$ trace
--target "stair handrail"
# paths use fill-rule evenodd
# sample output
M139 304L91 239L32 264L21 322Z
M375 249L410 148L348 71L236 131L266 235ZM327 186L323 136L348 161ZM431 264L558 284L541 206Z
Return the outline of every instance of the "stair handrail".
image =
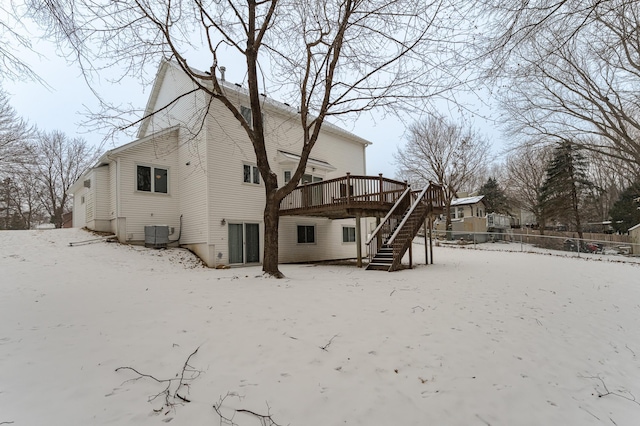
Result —
M377 235L380 231L386 222L394 212L397 207L406 195L411 192L411 188L409 185L397 200L396 202L384 218L371 234L367 240L365 245L369 245L372 241Z
M406 222L411 216L416 207L417 207L430 187L430 185L424 188L414 203L413 203L408 212L404 217L402 221L397 227L393 234L387 242L388 246L392 244L402 228Z

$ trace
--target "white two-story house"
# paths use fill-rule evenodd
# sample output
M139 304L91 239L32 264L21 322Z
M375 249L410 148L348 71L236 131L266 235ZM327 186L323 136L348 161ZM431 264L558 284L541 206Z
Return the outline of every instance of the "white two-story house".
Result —
M144 243L146 225L168 225L171 240L197 253L209 267L261 263L263 254L263 213L265 196L252 145L240 124L218 100L210 101L173 62L163 62L158 71L148 102L144 119L134 141L104 153L99 160L71 189L74 196L74 226L112 233L123 243ZM282 216L279 229L280 263L352 258L356 255L355 220L300 216ZM319 182L348 174L365 175L365 149L370 142L330 124L325 124L307 166L302 182ZM303 140L297 109L264 97L263 108L268 157L282 184L289 180L298 163ZM248 94L239 86L223 81L223 88L244 116L250 117Z

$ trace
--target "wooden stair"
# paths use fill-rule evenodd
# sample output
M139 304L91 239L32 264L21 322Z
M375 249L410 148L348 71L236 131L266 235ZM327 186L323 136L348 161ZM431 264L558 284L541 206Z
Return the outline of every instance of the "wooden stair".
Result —
M409 248L428 215L432 214L437 209L441 209L442 203L442 188L432 184L422 190L419 194L408 192L411 202L402 215L394 215L393 208L384 220L373 233L368 242L370 248L370 252L375 251L366 269L373 270L396 271L402 267L402 258ZM384 239L379 250L374 250L372 244L378 236ZM396 224L391 228L388 224L386 229L391 229L391 232L383 233L387 222ZM398 204L403 203L403 198L398 200Z

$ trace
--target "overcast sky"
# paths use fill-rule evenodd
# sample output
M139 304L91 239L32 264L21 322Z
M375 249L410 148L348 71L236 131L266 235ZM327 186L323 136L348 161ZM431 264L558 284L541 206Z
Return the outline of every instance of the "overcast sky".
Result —
M20 115L43 130L60 130L73 137L78 136L83 137L93 145L99 145L103 139L103 134L89 131L83 124L87 119L85 114L88 109L97 112L98 104L95 97L87 85L78 67L65 61L59 54L58 49L50 42L34 39L33 49L41 55L26 51L22 56L35 72L42 77L48 86L28 80L3 82L3 87L10 97L10 102ZM379 115L362 115L356 122L342 122L336 124L374 143L367 150L367 173L371 175L382 173L388 177L394 177L396 169L393 157L399 146L404 144L405 124L395 117L382 119ZM94 83L94 87L104 96L114 103L126 104L130 103L140 109L145 107L151 87L131 79L114 84L106 82L110 77L108 71L104 71L104 77ZM497 158L504 144L500 138L499 132L491 122L476 115L473 119L476 127L489 138L493 145L492 159ZM244 76L240 66L234 67L233 62L224 64L227 68L226 79L232 82L242 83ZM104 147L108 149L130 142L132 136L122 133ZM472 106L478 113L488 114L486 106ZM443 114L456 113L451 111L443 104ZM419 117L407 117L406 122L409 123Z

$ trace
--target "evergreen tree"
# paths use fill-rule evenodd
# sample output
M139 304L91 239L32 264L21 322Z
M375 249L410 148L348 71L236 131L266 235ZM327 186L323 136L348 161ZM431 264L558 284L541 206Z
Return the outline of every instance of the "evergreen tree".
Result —
M580 204L584 191L595 186L588 180L587 173L588 166L586 159L577 146L567 141L563 141L555 147L552 158L546 170L546 178L541 188L539 202L542 213L545 218L554 218L562 221L573 222L580 239L583 237L580 210Z
M633 201L640 196L640 180L638 180L633 184L621 193L619 198L613 205L609 213L612 221L612 226L616 232L626 233L628 229L640 223L640 203Z
M490 177L479 190L479 195L484 195L483 200L486 206L488 213L508 213L508 204L507 197L503 189L498 184L496 179Z

